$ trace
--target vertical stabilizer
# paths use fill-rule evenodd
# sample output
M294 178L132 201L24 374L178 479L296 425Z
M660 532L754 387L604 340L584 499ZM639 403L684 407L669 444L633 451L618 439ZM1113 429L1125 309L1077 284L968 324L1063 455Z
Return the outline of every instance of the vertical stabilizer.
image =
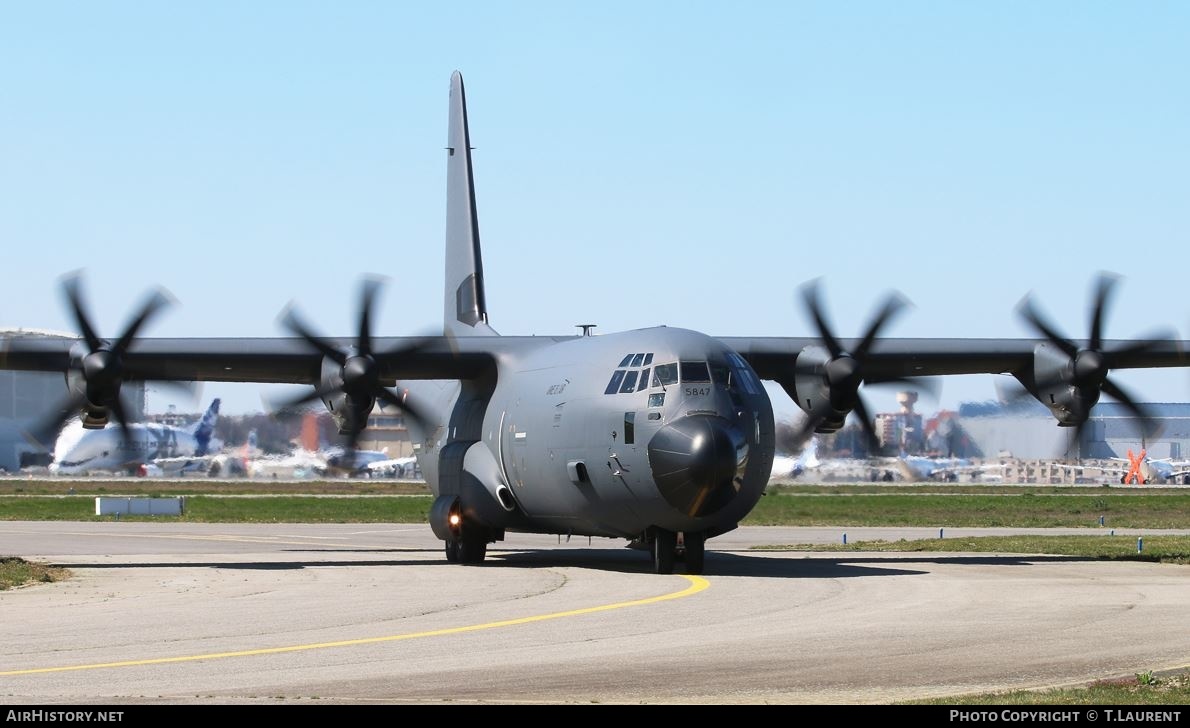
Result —
M461 74L456 71L451 78L449 109L446 242L444 315L444 333L449 336L491 335L495 333L488 326L481 253L464 88Z
M218 416L221 401L219 398L215 398L201 420L195 427L193 433L196 443L196 450L195 455L200 456L208 454L211 439Z
M300 439L301 447L308 452L316 452L320 447L320 435L318 425L317 417L314 413L308 412L303 418Z

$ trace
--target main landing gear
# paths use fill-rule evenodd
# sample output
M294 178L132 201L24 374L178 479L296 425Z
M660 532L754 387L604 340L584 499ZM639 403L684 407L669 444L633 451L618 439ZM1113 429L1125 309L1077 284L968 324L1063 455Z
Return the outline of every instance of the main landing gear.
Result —
M463 536L458 540L449 540L445 542L445 552L448 562L475 565L480 564L485 560L487 544L485 539Z
M472 565L482 564L486 556L487 543L503 539L503 531L492 529L465 516L459 498L451 495L441 495L436 498L431 507L429 520L435 535L444 541L445 556L448 562Z
M705 562L705 532L684 532L679 546L678 533L655 527L652 534L651 550L653 559L653 573L664 574L673 573L676 560L680 558L685 562L685 573L697 575L703 573Z
M469 526L465 523L460 523L458 528L454 529L451 537L445 541L445 554L448 562L469 565L479 565L485 560L488 540L486 531L473 525Z

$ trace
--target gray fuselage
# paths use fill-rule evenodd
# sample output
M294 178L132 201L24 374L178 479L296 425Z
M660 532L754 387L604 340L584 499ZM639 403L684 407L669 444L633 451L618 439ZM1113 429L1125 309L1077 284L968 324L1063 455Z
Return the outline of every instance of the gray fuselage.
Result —
M460 438L461 410L483 406L481 434L467 448L487 450L485 454L467 452L467 467L494 497L502 484L513 496L501 510L486 505L471 509L491 526L526 531L634 538L653 526L677 532L702 531L711 536L731 529L751 510L764 490L774 454L773 414L767 393L744 360L717 340L696 332L663 327L560 341L543 338L542 345L499 358L487 401L465 392L459 382L409 382L410 396L429 405L439 421L425 432L411 428L421 467L435 496L443 494L441 471L449 445Z

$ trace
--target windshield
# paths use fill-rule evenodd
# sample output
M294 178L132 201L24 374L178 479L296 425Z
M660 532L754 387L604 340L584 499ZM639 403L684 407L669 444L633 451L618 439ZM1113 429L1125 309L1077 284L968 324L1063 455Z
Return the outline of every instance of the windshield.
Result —
M706 361L691 362L687 361L681 361L680 366L681 382L707 382L711 381Z

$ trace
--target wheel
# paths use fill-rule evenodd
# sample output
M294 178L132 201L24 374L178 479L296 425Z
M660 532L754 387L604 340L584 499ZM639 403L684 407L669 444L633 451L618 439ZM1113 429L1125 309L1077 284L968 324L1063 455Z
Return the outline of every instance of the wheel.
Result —
M457 541L447 540L445 543L445 553L447 561L451 563L455 563L459 561L459 545Z
M658 574L672 574L674 566L676 545L676 533L662 529L656 529L652 547L654 572Z
M483 535L477 535L464 533L461 539L458 543L458 554L457 559L459 563L473 565L481 564L484 560L486 556L487 541Z
M694 533L685 531L684 536L685 553L684 558L687 574L698 575L703 573L705 560L705 534L701 532Z

